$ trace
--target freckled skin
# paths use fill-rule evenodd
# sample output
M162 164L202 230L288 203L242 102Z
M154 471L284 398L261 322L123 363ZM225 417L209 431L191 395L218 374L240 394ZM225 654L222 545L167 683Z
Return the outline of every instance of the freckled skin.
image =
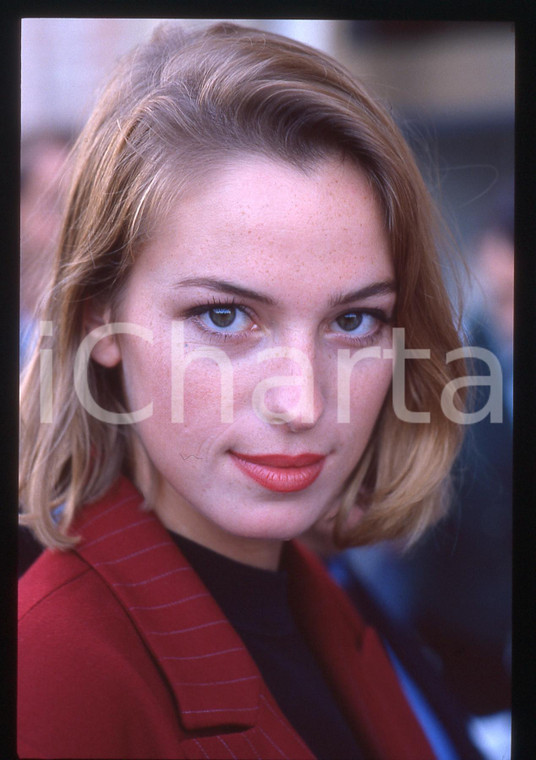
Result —
M166 526L242 562L265 567L276 567L283 540L298 536L338 505L338 492L363 452L390 385L393 364L384 359L368 359L355 365L351 380L351 424L337 422L337 351L361 347L332 329L333 320L349 307L331 308L329 299L375 282L393 280L394 274L380 212L364 176L351 165L331 158L305 174L287 165L250 156L217 172L203 188L192 188L162 223L135 263L117 319L149 327L155 337L152 344L126 334L117 337L115 358L100 356L103 364L121 361L130 408L136 410L153 400L154 415L135 426L141 443L159 474L160 489L154 508ZM190 307L220 299L220 295L198 287L180 288L174 284L191 277L214 277L269 296L276 304L250 303L252 316L242 339L221 341L202 331L192 318L183 320L186 353L207 345L223 349L233 364L234 411L232 423L220 422L220 373L214 361L197 358L185 372L184 423L171 423L171 325ZM275 453L293 455L311 452L327 456L321 473L310 487L295 493L273 493L247 477L233 463L230 451L252 454ZM281 357L258 362L260 351L281 346L300 350L309 360L314 372L313 418L306 419L302 388L290 385L271 388L265 395L266 408L274 412L293 412L296 418L286 424L274 424L256 415L251 398L256 385L267 377L297 375L301 371L296 362ZM393 310L394 294L386 293L354 305ZM391 345L391 330L387 324L379 332L373 343L385 349Z

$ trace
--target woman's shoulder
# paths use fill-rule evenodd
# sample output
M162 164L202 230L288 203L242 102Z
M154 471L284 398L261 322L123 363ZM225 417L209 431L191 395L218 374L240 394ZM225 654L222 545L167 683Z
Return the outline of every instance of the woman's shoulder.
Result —
M70 586L78 580L89 574L90 568L74 551L61 551L45 550L19 580L18 587L19 622L23 621L26 617L43 604L53 604L61 603L61 599L69 590Z
M97 572L73 551L55 552L47 550L19 581L18 605L19 653L22 663L26 657L31 657L34 649L42 664L47 652L58 655L65 659L71 655L75 657L84 652L89 657L91 650L99 651L99 657L105 657L105 651L114 650L114 641L123 648L132 625L127 614L108 585Z
M169 735L174 746L178 728L173 717L175 709L165 683L127 611L101 575L73 551L53 553L47 550L21 579L19 599L18 676L18 722L19 744L23 756L77 757L81 755L95 757L169 757ZM138 728L131 716L144 715L146 729ZM150 734L158 750L151 749L143 731Z
M40 680L47 663L55 663L56 674L74 667L79 673L86 672L94 679L99 672L106 676L106 663L119 662L118 653L130 651L140 667L146 658L146 649L141 642L139 628L133 620L127 602L118 590L119 586L129 588L133 573L143 571L139 567L147 542L141 525L139 535L133 539L131 527L140 524L139 500L130 489L115 489L113 495L81 509L75 533L80 538L74 548L64 551L46 549L19 580L18 611L19 675L27 672L30 679L33 666L37 666ZM125 554L133 557L132 564L118 561ZM129 537L126 547L124 535Z

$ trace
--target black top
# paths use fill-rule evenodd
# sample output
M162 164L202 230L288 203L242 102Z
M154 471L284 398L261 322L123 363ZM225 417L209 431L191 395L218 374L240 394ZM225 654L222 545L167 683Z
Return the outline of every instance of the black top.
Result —
M207 587L229 621L238 633L255 662L273 696L291 724L319 760L359 760L362 756L352 732L345 720L323 675L306 642L294 621L287 594L288 579L286 571L268 571L237 562L175 534L171 534L175 542Z

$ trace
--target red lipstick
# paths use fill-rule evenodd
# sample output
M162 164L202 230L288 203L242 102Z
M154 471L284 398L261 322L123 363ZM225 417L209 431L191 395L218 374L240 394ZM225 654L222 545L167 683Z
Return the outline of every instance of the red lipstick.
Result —
M256 482L269 490L286 493L304 490L314 482L320 474L325 460L325 456L316 454L306 453L295 456L291 456L280 454L248 455L230 451L231 455L238 468Z

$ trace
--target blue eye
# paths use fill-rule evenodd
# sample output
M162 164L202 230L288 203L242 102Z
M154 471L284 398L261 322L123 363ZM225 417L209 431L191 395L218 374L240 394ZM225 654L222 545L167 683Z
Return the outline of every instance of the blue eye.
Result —
M378 318L369 313L356 311L350 311L341 315L334 320L334 324L338 327L340 331L351 334L365 335L369 334L377 329L378 322Z
M235 307L217 307L211 309L207 313L210 319L216 327L223 328L230 327L236 319L236 311Z
M220 332L225 334L236 333L246 330L251 323L251 320L245 312L236 306L230 304L228 305L219 305L208 308L197 317L205 329L214 332Z

